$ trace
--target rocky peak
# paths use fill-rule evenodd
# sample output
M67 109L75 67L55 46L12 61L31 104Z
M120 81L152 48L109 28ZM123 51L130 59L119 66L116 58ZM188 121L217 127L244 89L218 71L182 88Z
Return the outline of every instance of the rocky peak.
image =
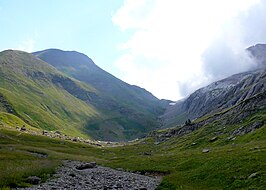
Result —
M257 44L248 48L247 49L248 52L250 52L251 56L255 59L258 64L259 68L266 68L266 44Z
M223 110L228 109L240 103L241 102L251 98L263 92L265 92L266 88L265 84L266 82L266 70L263 69L253 71L237 74L222 80L213 83L192 93L189 97L184 100L179 102L175 105L168 109L161 118L164 127L172 126L184 123L188 119L195 119L203 116L209 114L219 113Z

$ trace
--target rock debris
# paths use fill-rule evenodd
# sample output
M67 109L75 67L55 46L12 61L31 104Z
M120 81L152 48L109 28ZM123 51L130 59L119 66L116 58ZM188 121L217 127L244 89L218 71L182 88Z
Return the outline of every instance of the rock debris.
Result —
M62 190L69 189L82 190L86 189L93 190L113 190L117 189L120 190L124 189L129 190L153 190L160 184L160 179L128 172L113 169L96 165L96 163L88 163L77 161L64 161L63 166L57 169L56 174L50 179L44 183L37 185L35 185L29 188L24 188L27 190L38 190L57 189ZM85 167L89 165L91 167Z

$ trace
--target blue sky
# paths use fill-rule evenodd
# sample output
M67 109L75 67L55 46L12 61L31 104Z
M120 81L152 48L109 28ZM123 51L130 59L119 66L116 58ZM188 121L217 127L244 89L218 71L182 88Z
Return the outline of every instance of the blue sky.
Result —
M94 60L97 65L126 82L143 87L159 98L177 100L187 96L195 90L212 82L236 73L248 70L256 64L245 54L245 48L258 43L266 43L266 1L261 0L145 0L0 0L0 50L11 49L17 49L29 52L52 48L56 48L64 50L74 50L84 53Z
M0 48L2 50L9 48L16 49L24 49L30 51L35 51L50 48L57 48L65 50L74 50L82 52L90 56L98 65L113 73L117 73L111 63L118 57L120 52L116 51L117 45L127 38L127 33L120 31L118 26L115 26L112 22L112 15L124 1L118 0L77 0L73 1L67 0L22 0L0 0L0 22L2 26L0 38L1 39Z

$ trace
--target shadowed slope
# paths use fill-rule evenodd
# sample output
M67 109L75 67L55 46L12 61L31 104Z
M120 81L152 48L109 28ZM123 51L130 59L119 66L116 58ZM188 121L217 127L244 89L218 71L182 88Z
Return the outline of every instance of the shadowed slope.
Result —
M84 82L98 90L101 96L97 99L92 99L92 104L106 114L111 116L104 120L95 122L92 126L90 123L87 127L88 130L92 129L93 131L92 136L98 136L103 139L113 141L127 139L133 139L142 136L148 132L159 127L159 123L156 118L163 113L168 102L159 100L149 92L142 88L133 85L129 85L98 67L89 57L81 53L73 51L64 51L56 49L49 49L33 53L36 56L52 65L59 70L74 78ZM111 128L115 130L112 131L108 130Z

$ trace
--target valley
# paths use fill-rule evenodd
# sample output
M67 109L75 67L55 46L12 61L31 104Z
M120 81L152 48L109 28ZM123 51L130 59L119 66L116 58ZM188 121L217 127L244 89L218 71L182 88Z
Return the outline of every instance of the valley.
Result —
M258 67L254 69L243 73L239 73L199 89L186 98L175 103L169 100L160 100L144 89L124 82L100 68L87 56L79 52L50 49L33 53L11 50L0 52L0 189L25 188L35 185L30 181L28 177L38 177L42 183L49 179L57 179L54 175L58 168L64 163L96 162L98 167L108 167L107 171L121 174L121 178L129 179L131 175L138 174L139 178L150 179L145 177L158 177L161 181L156 185L156 189L252 189L261 190L266 188L266 76L265 64L266 45L260 44L247 49L258 63ZM66 178L73 177L74 182L79 174L75 172ZM112 189L111 185L107 188Z
M2 188L31 185L27 182L27 176L39 176L42 180L46 180L54 171L57 166L61 165L63 160L78 160L90 162L96 162L98 165L110 167L115 169L122 168L126 171L137 172L148 175L150 174L163 175L163 180L157 189L246 189L250 188L255 189L264 189L266 173L265 172L266 136L265 125L254 131L242 135L238 134L232 135L235 130L241 127L241 124L233 125L224 125L222 129L214 124L210 124L199 129L193 132L183 136L169 135L162 140L163 135L159 135L153 134L146 138L136 142L116 147L99 147L81 143L57 139L52 139L47 137L31 135L19 131L1 128L0 132L1 136L0 149L1 161L0 165L1 171L0 179ZM266 113L265 109L245 119L244 123L250 123L256 119L265 121ZM45 157L39 157L32 153L37 153L37 155L45 155ZM169 130L165 129L161 133L165 133ZM209 149L205 154L204 149Z

